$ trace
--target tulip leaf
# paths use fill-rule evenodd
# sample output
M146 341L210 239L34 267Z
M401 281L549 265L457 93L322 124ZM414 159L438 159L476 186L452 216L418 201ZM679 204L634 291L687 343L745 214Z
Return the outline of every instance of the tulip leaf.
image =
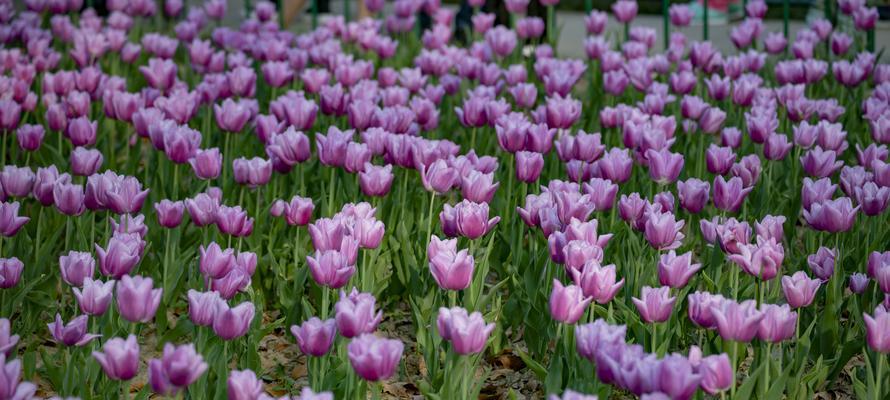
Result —
M530 355L523 351L518 349L515 349L516 354L520 357L525 364L533 371L539 380L545 380L548 374L547 369L542 365L532 358Z
M743 399L748 399L752 398L752 394L757 385L756 384L758 380L763 374L763 370L767 364L762 362L757 368L750 372L748 376L742 384L737 390L734 398Z

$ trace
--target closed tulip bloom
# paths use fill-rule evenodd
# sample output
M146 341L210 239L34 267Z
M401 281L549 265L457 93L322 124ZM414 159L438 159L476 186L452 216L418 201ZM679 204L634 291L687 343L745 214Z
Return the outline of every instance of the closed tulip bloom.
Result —
M187 294L188 303L189 307L188 312L189 319L197 326L212 326L214 320L219 309L219 303L224 302L217 291L199 292L191 288Z
M837 189L837 185L832 183L831 178L824 178L814 181L808 177L804 177L801 193L801 204L804 209L809 209L813 204L823 202L832 199L833 196Z
M689 280L697 271L701 269L701 264L692 264L692 253L688 252L679 256L672 250L668 253L662 255L658 263L658 272L659 282L663 285L671 288L680 289L686 286Z
M735 162L736 156L731 147L721 147L714 144L711 144L706 152L706 162L708 171L714 174L722 175L727 173Z
M39 149L44 139L45 131L42 125L35 125L27 124L19 127L16 132L16 136L19 147L24 151L35 151Z
M122 176L120 180L115 184L108 188L106 194L108 208L117 214L127 214L138 213L141 209L144 201L148 195L149 189L142 190L142 184L136 177L130 176Z
M212 242L206 247L202 245L199 247L200 255L199 267L202 274L212 279L220 279L229 273L235 264L234 250L229 248L224 250L215 242Z
M86 252L69 251L67 254L59 257L60 271L63 280L68 284L75 287L80 287L84 285L84 280L93 276L95 268L95 262L91 254Z
M574 285L563 286L560 281L554 278L553 287L549 301L549 308L551 316L556 321L568 324L574 324L584 313L587 307L593 299L585 296L581 287Z
M545 107L544 107L547 125L552 128L559 129L569 129L579 119L581 112L581 105L580 101L574 99L569 95L565 97L558 94L548 98Z
M79 117L69 121L65 133L67 138L71 141L74 146L87 146L95 144L96 141L97 121L91 121L86 117Z
M157 216L158 224L167 228L176 228L181 223L185 208L183 201L175 201L175 202L165 199L153 205Z
M230 373L227 379L227 395L229 400L258 400L267 398L263 389L263 384L262 380L258 379L255 373L248 369L243 370L235 370ZM258 5L264 4L260 2Z
M760 320L763 318L763 314L756 307L756 302L753 300L747 300L740 303L730 300L728 300L719 305L712 306L712 312L717 325L718 332L723 339L738 342L746 343L751 341L755 337L758 332Z
M818 178L822 178L829 177L835 173L843 165L843 161L837 160L837 153L832 150L824 150L818 146L809 150L799 158L805 172L809 175Z
M776 242L781 243L784 236L784 230L783 226L786 220L784 216L778 216L766 215L763 219L755 224L755 231L757 235L766 239L775 239Z
M70 175L66 174L60 175L58 169L54 164L47 167L39 167L36 172L31 194L42 206L50 206L54 204L54 198L53 191L57 181L61 178L63 182L70 182Z
M867 275L860 273L855 273L850 276L849 281L849 287L852 293L858 294L862 294L867 289L869 282Z
M533 183L537 181L540 175L544 165L543 155L541 153L525 151L519 151L515 153L516 173L517 180L528 183Z
M824 282L828 280L833 275L835 267L836 250L830 249L823 246L818 249L816 253L807 256L807 262L814 275Z
M653 211L649 213L644 226L644 234L647 241L654 248L661 250L668 250L675 249L681 245L685 236L681 231L685 223L683 220L677 221L672 213L668 212Z
M101 166L103 162L103 155L98 149L88 149L81 147L76 147L71 153L70 159L71 171L74 176L89 176L95 174Z
M254 304L248 301L241 304L235 307L230 307L223 301L217 303L218 308L215 315L212 326L214 332L217 336L226 341L235 339L243 336L247 333L255 314L255 308Z
M141 259L143 250L146 242L137 234L119 234L115 233L109 240L108 244L105 249L96 244L94 246L98 257L100 270L102 274L107 275L115 279L119 279L130 272Z
M714 181L713 190L714 191L713 198L714 204L718 209L731 212L737 212L740 208L746 197L753 189L753 186L749 187L744 187L742 179L738 177L734 177L727 181L721 176L717 176Z
M0 289L8 289L14 287L19 283L24 266L24 265L16 256L11 258L0 258Z
M638 7L636 0L620 0L612 4L611 8L614 15L618 22L624 23L628 23L634 19L637 15Z
M100 365L108 378L112 380L125 381L129 380L135 377L138 372L140 349L135 335L130 334L126 340L117 337L109 340L103 345L103 352L93 351L92 355Z
M867 182L860 188L855 188L855 196L864 214L868 216L877 216L884 212L890 202L890 187L880 187L873 182Z
M20 167L13 165L5 165L0 173L0 181L5 195L13 197L28 197L31 193L36 177L30 167Z
M140 276L131 277L128 275L123 275L118 282L116 293L116 301L118 311L123 318L134 323L140 322L144 323L149 321L154 318L156 312L161 299L163 288L153 289L153 279Z
M486 323L481 313L477 312L468 313L466 309L459 307L448 308L440 307L437 319L437 326L440 336L445 340L450 342L454 351L458 354L463 355L476 354L483 351L490 334L495 327L494 323Z
M588 182L584 183L583 186L585 193L589 195L597 211L607 211L612 209L614 205L618 190L618 186L607 179L593 178Z
M676 180L683 168L684 162L683 154L673 153L666 148L659 151L651 149L646 151L646 157L649 162L649 174L652 179L659 184L666 184Z
M804 209L803 213L804 218L811 227L817 230L830 232L834 233L847 231L851 229L860 206L852 207L852 201L847 196L833 200L827 200L812 204L810 210Z
M316 317L313 317L308 320L304 321L302 325L295 325L291 326L291 332L296 339L301 352L309 356L320 357L328 353L336 337L337 331L336 323L334 319L330 319L323 321Z
M591 260L578 269L573 268L569 270L572 279L582 290L583 295L591 298L599 304L605 304L611 301L624 284L624 278L616 282L617 278L615 265L612 264L603 266L594 260Z
M717 322L714 316L713 311L714 307L721 307L722 303L727 301L723 296L718 294L714 295L707 292L702 292L698 291L688 296L688 316L690 320L701 328L710 329L717 329Z
M193 223L197 226L205 226L215 223L217 214L219 207L219 200L206 193L199 193L195 198L185 200L186 208Z
M782 276L782 287L787 303L793 308L807 307L811 304L821 283L819 279L810 279L804 271L799 271L790 276Z
M165 343L161 358L149 360L149 367L148 380L154 393L170 396L175 395L199 379L202 374L207 370L208 366L201 355L197 353L194 344L184 344L176 347L171 343Z
M440 159L431 164L420 169L422 183L427 190L441 194L447 193L455 184L459 182L459 178L458 170L448 165L446 161Z
M83 288L73 288L74 295L77 300L81 311L85 314L89 315L100 316L104 314L111 302L115 281L111 280L104 283L100 281L93 281L90 277L85 277L83 283Z
M677 297L670 297L670 288L665 286L654 288L644 285L640 298L631 298L640 314L640 318L647 323L655 323L664 322L669 319L676 301Z
M468 200L464 200L453 208L456 215L456 223L457 231L460 235L472 240L483 236L493 229L496 224L500 221L500 217L488 218L489 214L489 207L487 203L473 203Z
M220 206L217 212L217 218L216 223L217 227L221 233L237 237L243 237L248 236L252 233L253 227L254 219L249 217L246 210L244 210L239 206L230 207L226 206Z
M255 188L267 184L271 178L272 170L272 161L257 157L250 159L242 157L237 159L233 160L233 173L236 183L246 185L250 188Z
M460 178L461 192L464 198L473 202L482 203L490 203L500 183L494 182L494 173L484 174L472 169L469 174Z
M698 370L702 377L700 385L705 392L711 395L715 395L728 389L734 384L733 370L729 358L724 352L720 354L704 357L699 365Z
M367 196L382 197L389 193L394 176L392 172L392 165L388 164L383 166L375 166L369 162L365 162L363 170L359 172L359 184L363 193Z
M16 201L11 203L0 203L0 235L7 237L13 237L30 219L29 217L19 216L20 203Z
M877 270L885 267L890 266L890 251L882 252L874 251L869 254L867 265L867 275L875 280Z
M694 178L690 178L685 181L677 181L677 190L681 207L693 214L701 212L707 204L709 199L710 183Z
M878 306L875 310L873 315L863 313L867 337L867 342L870 348L877 352L885 354L890 353L890 324L890 313L883 306Z
M326 250L324 251L316 251L315 256L307 256L310 272L314 280L320 285L336 289L341 287L347 283L355 271L355 265L349 262L349 255L336 250Z
M215 103L213 106L215 121L218 127L224 132L235 133L241 132L247 124L251 118L252 114L248 104L244 101L235 101L231 99L227 99L220 105Z
M795 335L796 323L798 316L797 312L793 312L788 305L765 304L760 308L763 315L758 330L758 335L759 339L770 343L777 343L791 338Z
M688 5L684 4L672 4L669 8L669 14L671 22L674 26L681 27L687 26L691 23L694 13Z
M268 154L288 166L292 166L305 161L311 156L310 146L308 137L303 133L298 131L291 127L284 132L272 137L266 149Z
M353 338L366 333L373 333L382 318L382 310L375 313L376 299L371 293L361 293L354 287L348 296L341 289L340 294L340 299L335 306L335 317L337 328L341 335L347 338Z
M440 240L437 236L433 235L428 246L428 251L429 267L432 274L438 285L442 288L448 290L462 290L467 288L471 282L475 265L473 256L469 255L466 249L459 251L456 250L457 239L444 240Z
M779 161L785 158L793 146L793 144L789 142L786 135L782 134L773 134L767 138L764 144L764 157L770 160Z
M211 148L205 150L201 149L197 149L192 157L188 161L191 166L196 177L203 180L215 179L221 173L223 158L218 148Z
M716 107L712 107L705 110L699 120L700 127L703 133L709 134L713 134L717 132L722 128L727 116L724 111Z
M758 236L756 244L738 245L738 253L734 254L730 254L728 258L739 266L744 271L750 275L763 280L770 280L776 276L784 259L784 248L772 238L766 239Z
M369 382L375 382L391 378L395 373L404 348L403 344L400 340L379 338L371 334L364 334L352 340L347 347L347 354L351 365L358 376Z
M288 225L295 226L304 226L310 222L314 208L314 204L311 198L306 198L296 195L287 203L281 202L283 208L280 215L284 217Z
M66 326L63 322L60 314L56 314L55 321L47 325L55 341L66 346L75 346L82 347L101 335L88 334L87 329L88 315L82 315L71 320Z

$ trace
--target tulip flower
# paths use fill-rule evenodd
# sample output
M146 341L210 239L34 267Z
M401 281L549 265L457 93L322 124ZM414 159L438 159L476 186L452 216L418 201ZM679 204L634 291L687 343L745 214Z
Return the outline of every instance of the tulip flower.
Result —
M317 357L321 357L328 353L336 337L336 323L334 319L330 319L323 321L316 317L312 317L301 325L292 325L291 332L295 337L298 343L300 350L305 354Z
M364 380L374 382L388 379L393 376L403 351L404 345L400 340L379 338L371 334L364 334L353 339L347 347L349 361L357 375Z
M685 287L689 280L697 271L701 269L701 264L692 264L692 253L690 252L677 256L673 249L668 253L662 255L658 263L658 270L659 282L663 285L673 288L678 289Z
M340 299L335 306L335 318L338 330L341 335L347 338L353 338L368 333L373 333L382 318L382 312L374 313L376 300L372 294L368 293L361 293L354 287L347 297L346 292L340 291Z
M439 334L443 339L450 342L456 354L465 355L480 353L484 348L489 337L495 326L493 322L486 324L481 313L477 312L469 313L464 309L460 307L446 308L441 306L437 319L437 326Z
M67 346L73 346L82 347L101 335L87 334L87 326L88 316L82 315L71 320L66 326L63 322L60 314L56 314L55 321L48 326L54 340L60 344Z
M631 298L640 314L641 319L648 323L657 323L667 321L670 317L674 305L676 301L676 297L669 297L669 288L665 286L654 288L647 286L643 286L641 298Z
M217 309L214 316L212 326L214 333L223 340L232 340L245 335L250 327L255 314L255 307L253 303L249 302L245 302L235 307L230 307L223 301L217 302Z
M135 377L138 371L140 350L136 337L130 333L126 340L119 338L113 338L107 341L103 346L103 352L93 351L92 355L100 365L108 378L113 380L126 381Z
M158 306L160 303L163 288L153 289L153 279L140 276L131 277L128 275L123 275L117 283L116 298L116 302L118 311L123 318L134 323L141 322L145 323L154 318Z
M170 343L165 343L161 358L150 359L149 366L148 380L153 391L159 394L169 396L175 395L196 381L207 370L208 366L201 355L196 352L194 344L187 344L176 346Z
M553 284L553 289L550 296L549 304L549 308L551 316L556 321L568 324L573 324L582 316L587 307L593 299L589 297L584 296L583 290L578 286L573 285L563 286L559 280L554 279Z
M99 316L104 314L111 302L115 281L109 281L104 283L100 281L94 281L89 277L84 277L83 282L82 289L77 287L73 288L74 295L79 305L81 312L88 315Z
M8 289L14 287L19 283L24 266L24 265L16 256L11 258L0 258L0 289Z
M762 340L771 343L777 343L789 339L794 336L798 314L790 309L789 305L784 305L764 304L761 308L764 317L761 319L758 331L758 337Z
M756 309L756 302L753 300L747 300L740 303L731 300L727 300L718 305L712 306L711 311L717 326L717 331L724 340L729 340L737 342L749 342L754 338L758 331L760 321L763 317L763 313Z

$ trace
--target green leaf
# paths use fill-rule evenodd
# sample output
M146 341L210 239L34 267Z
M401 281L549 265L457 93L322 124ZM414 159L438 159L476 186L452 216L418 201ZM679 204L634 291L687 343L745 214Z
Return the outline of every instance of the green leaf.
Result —
M528 354L523 351L518 349L513 349L516 353L528 367L530 369L533 371L539 380L545 380L548 374L547 369L543 365L539 363L535 360Z
M763 369L767 364L761 362L761 365L752 372L751 372L747 378L738 389L734 398L741 399L748 399L752 398L752 394L757 382L759 377L761 377L763 373Z

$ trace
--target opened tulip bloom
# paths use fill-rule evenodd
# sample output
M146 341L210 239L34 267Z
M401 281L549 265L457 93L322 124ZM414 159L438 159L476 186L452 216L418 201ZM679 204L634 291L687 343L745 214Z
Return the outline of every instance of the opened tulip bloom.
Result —
M495 326L493 323L486 323L479 312L468 313L466 309L459 307L448 308L440 307L437 321L437 326L440 336L445 340L450 342L455 352L462 355L475 354L483 350L488 339Z

